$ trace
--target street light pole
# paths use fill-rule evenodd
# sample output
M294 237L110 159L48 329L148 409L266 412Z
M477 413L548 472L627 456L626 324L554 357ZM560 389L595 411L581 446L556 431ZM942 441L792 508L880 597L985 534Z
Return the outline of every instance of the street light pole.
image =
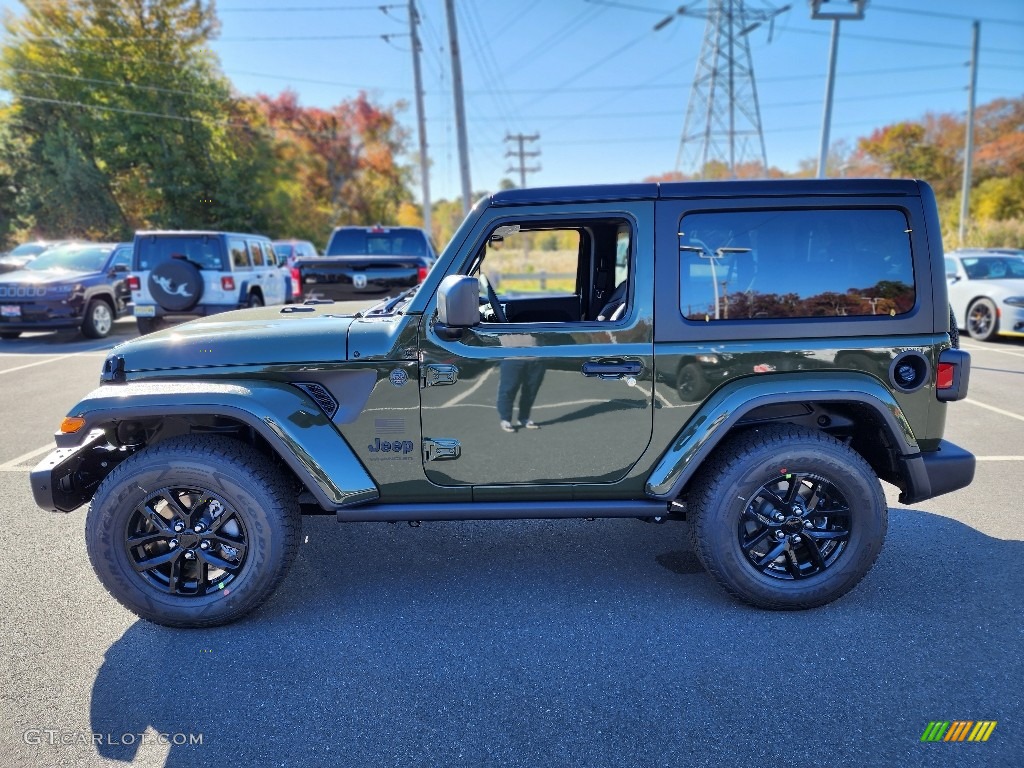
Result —
M829 144L831 116L840 25L840 20L862 20L867 0L809 0L812 20L823 19L832 21L832 28L820 150L817 172L817 178L825 178Z
M835 71L840 28L840 20L837 18L832 20L832 29L824 108L819 159L817 173L817 178L825 178L828 152L831 116L834 88Z

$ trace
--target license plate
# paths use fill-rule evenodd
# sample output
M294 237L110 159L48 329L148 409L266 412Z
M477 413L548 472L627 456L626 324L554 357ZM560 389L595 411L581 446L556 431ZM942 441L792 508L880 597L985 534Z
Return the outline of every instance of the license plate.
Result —
M2 305L0 308L0 316L4 317L17 318L21 317L21 305Z
M140 306L135 306L134 313L135 317L155 317L155 306L151 305L142 305Z

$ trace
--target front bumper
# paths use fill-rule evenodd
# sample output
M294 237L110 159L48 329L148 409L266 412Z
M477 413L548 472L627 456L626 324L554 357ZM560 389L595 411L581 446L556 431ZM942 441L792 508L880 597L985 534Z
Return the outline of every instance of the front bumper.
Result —
M941 440L938 450L923 453L904 459L909 483L899 496L900 503L912 504L966 487L972 482L975 472L976 461L973 454L946 440Z
M30 482L36 504L43 509L54 512L70 512L88 502L99 484L114 467L131 454L129 450L110 446L103 430L93 430L77 445L54 450L36 465L30 473Z
M0 314L0 331L28 331L53 330L80 327L83 320L81 303L45 302L20 303L0 299L0 305L18 307L19 313L16 317Z

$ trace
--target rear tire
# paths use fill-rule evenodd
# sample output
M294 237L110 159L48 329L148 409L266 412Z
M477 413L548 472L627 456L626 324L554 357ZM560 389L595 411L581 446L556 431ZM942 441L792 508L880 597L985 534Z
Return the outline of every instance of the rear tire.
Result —
M755 606L772 609L807 609L828 603L847 593L864 577L880 553L886 532L888 511L880 483L865 460L845 444L824 433L792 425L771 425L741 433L725 441L705 464L687 503L691 542L698 557L715 581L732 595Z
M162 319L157 317L137 317L136 319L139 335L145 335L157 331L162 324Z
M253 293L249 295L247 306L249 308L254 308L263 307L264 303L262 299L258 294Z
M181 435L147 448L126 459L102 482L91 503L86 522L86 547L95 572L110 594L122 605L148 621L173 627L206 627L234 621L263 603L283 580L297 550L302 523L297 498L283 474L254 448L225 437Z

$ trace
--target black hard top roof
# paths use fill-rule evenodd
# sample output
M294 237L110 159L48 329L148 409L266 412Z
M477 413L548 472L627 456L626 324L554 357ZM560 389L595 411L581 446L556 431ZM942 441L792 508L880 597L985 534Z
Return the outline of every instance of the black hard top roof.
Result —
M540 203L605 202L656 199L660 198L759 197L835 196L856 195L920 196L920 181L903 179L771 179L767 180L728 180L722 181L654 182L513 189L494 193L490 198L491 206L510 206Z

